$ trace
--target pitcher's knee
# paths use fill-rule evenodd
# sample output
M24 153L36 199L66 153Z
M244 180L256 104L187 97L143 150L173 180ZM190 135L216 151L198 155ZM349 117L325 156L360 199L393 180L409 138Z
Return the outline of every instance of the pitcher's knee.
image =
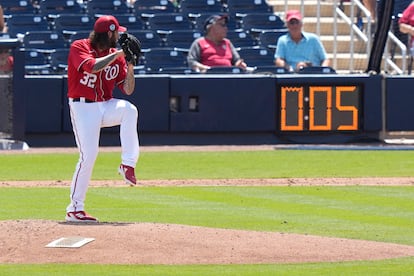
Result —
M128 107L128 114L131 116L138 117L138 110L136 106L132 104L131 103Z

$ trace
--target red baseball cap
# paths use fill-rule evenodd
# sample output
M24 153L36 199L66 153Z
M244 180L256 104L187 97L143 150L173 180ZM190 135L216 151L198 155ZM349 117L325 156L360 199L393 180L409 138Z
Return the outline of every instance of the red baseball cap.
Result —
M104 15L99 17L96 21L94 25L94 31L97 33L105 33L109 31L113 31L124 32L128 29L126 27L120 26L118 21L114 16L110 15Z
M302 20L302 16L300 12L301 11L295 10L289 10L288 12L287 10L286 16L286 20L287 22L293 19L296 19L300 21Z

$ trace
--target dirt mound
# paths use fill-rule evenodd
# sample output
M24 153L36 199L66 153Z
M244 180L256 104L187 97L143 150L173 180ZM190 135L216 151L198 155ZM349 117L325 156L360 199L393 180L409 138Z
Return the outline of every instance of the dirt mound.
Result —
M126 264L249 264L272 263L327 262L363 260L375 260L410 256L414 256L414 247L410 246L378 242L293 234L209 228L203 227L168 224L146 223L105 223L82 225L77 225L54 221L38 220L22 220L18 221L0 221L0 246L2 250L0 257L0 263L63 263ZM82 237L93 238L96 240L79 248L46 248L46 244L63 237Z

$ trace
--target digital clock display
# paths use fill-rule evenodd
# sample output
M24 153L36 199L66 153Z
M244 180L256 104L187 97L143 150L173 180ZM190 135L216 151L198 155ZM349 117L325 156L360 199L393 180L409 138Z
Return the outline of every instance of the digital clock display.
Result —
M295 85L293 86L284 86L280 87L280 99L279 130L283 132L301 132L305 131L309 132L346 131L356 131L360 130L360 120L361 114L360 105L360 87L355 85L345 86L347 85Z

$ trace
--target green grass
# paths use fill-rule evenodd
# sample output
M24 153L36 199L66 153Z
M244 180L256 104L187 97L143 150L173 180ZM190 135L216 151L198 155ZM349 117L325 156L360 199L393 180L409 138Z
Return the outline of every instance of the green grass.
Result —
M262 265L165 265L54 265L0 265L0 272L3 275L29 275L33 276L54 275L76 276L79 275L98 276L105 275L124 276L137 275L161 275L165 276L176 275L182 276L191 275L203 276L204 275L226 275L230 276L249 275L253 276L262 275L313 275L317 276L324 275L339 275L366 276L371 275L376 276L387 275L413 275L414 271L414 258L403 258L394 260L362 262L324 263L290 264L276 265L272 264Z
M261 151L245 152L241 151L225 152L145 152L141 154L137 169L137 178L142 179L170 179L203 178L217 179L224 178L277 178L300 177L369 177L412 176L414 165L414 151L332 151L275 150L273 151ZM78 158L78 154L20 154L18 155L0 155L0 167L0 180L70 180ZM99 154L93 174L93 179L120 179L115 172L120 162L120 154L103 152Z
M125 186L115 187L95 187L88 190L87 210L105 221L175 223L212 227L309 234L380 241L414 245L414 186L345 186L339 187L319 186L304 187L142 187L134 189ZM142 152L137 172L140 179L225 178L328 177L392 176L412 176L414 165L413 151L310 151L278 150L266 152ZM0 275L80 275L189 275L412 275L414 271L414 257L380 261L294 264L165 266L159 265L70 265L66 264L34 265L22 265L0 264ZM0 220L19 219L39 219L62 220L69 197L69 188L54 187L22 188L5 187L0 189ZM0 155L0 181L17 180L70 180L77 158L77 154L21 154L15 155ZM93 179L119 179L116 170L119 160L119 153L101 153L95 167Z

